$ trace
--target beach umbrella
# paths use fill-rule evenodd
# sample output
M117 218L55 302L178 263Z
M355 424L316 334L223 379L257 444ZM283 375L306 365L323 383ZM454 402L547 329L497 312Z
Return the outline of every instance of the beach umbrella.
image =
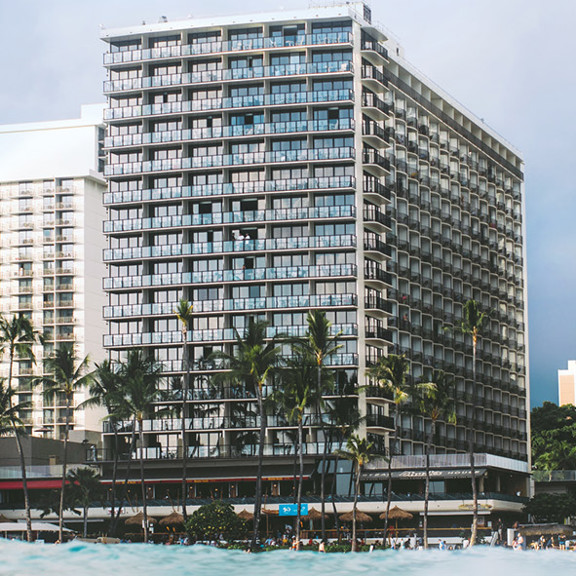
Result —
M411 519L413 518L413 514L398 507L399 506L395 506L390 509L388 517L390 519L396 520ZM385 519L387 513L383 512L379 517L381 519Z
M125 519L125 525L135 525L142 526L143 518L144 520L143 512L139 512L133 516L129 517ZM148 516L148 522L153 524L157 523L156 519L152 518L153 517Z
M262 508L261 511L264 514L271 516L277 516L279 515L279 511L278 510Z
M250 521L254 519L254 515L250 512L245 509L236 514L241 519L245 521Z
M396 534L398 529L398 520L411 519L413 518L413 514L398 507L399 506L395 506L389 510L388 518L394 520L395 520L395 524ZM379 517L381 519L385 519L387 513L383 512Z
M308 508L308 514L304 516L301 517L304 519L313 520L320 520L323 516L321 512L317 510L313 507Z
M356 514L356 518L357 522L363 523L370 522L373 520L368 514L361 511L357 510ZM346 513L338 517L343 522L353 522L353 512L351 511Z
M175 511L174 510L171 514L163 518L159 521L159 525L163 527L180 525L184 525L184 519L183 515Z

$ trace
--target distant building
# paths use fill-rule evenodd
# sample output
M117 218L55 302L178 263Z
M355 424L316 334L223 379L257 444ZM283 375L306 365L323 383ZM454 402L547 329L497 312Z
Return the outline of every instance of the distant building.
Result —
M558 370L558 383L559 405L572 404L576 404L576 360L568 361L568 368L564 370Z
M59 438L63 429L65 411L62 399L55 398L54 403L45 403L39 390L30 386L29 377L41 374L43 356L47 358L62 342L74 342L79 358L89 354L92 359L102 359L102 336L104 329L101 307L105 304L100 281L106 273L101 254L104 247L102 197L105 187L101 149L104 133L102 123L103 105L83 106L80 119L0 126L0 279L0 312L8 318L15 314L24 314L30 317L35 327L45 338L44 346L35 346L36 365L28 360L17 361L15 372L19 401L32 401L32 406L23 416L28 431L35 435ZM74 410L74 430L102 428L99 414ZM75 405L85 400L85 394L76 394ZM7 362L0 366L1 376L7 376Z

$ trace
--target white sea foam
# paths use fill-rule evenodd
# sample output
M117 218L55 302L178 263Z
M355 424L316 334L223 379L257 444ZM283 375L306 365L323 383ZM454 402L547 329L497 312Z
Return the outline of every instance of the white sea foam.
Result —
M47 545L0 540L0 576L235 576L349 576L354 573L375 576L451 576L529 576L568 575L576 573L576 553L559 551L526 552L480 547L464 551L382 551L353 554L278 551L261 554L247 554L241 551L226 551L204 546L185 547L135 544L115 545L99 545L74 542L62 545Z

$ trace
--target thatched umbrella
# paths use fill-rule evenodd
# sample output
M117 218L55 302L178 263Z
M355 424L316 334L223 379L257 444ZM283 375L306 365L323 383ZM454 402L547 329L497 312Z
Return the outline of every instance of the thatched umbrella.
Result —
M389 510L388 519L400 520L407 519L413 519L413 514L398 507L399 506L395 506ZM378 517L381 519L385 519L386 513L384 512Z
M271 516L277 516L279 515L279 511L278 510L262 508L261 511L264 514Z
M15 522L15 520L8 518L2 514L0 514L0 523L11 523Z
M184 519L183 515L175 511L174 510L171 514L163 518L159 521L159 525L163 527L171 526L184 525Z
M389 519L395 520L395 529L397 535L398 527L398 520L411 519L413 518L413 514L398 507L399 506L395 506L390 509L388 516ZM378 517L381 519L386 519L386 513L384 512Z
M372 517L366 513L358 510L356 512L356 520L361 523L372 522ZM343 522L353 522L353 511L345 513L338 517Z
M144 517L143 512L139 512L133 516L129 517L125 519L125 525L135 525L142 526L142 521L143 523ZM156 524L157 520L149 516L147 517L149 523Z
M315 521L313 520L320 520L323 516L321 512L317 510L313 507L308 508L308 514L304 516L302 516L302 519Z
M556 535L563 534L567 536L572 536L573 531L572 527L561 524L552 524L549 523L545 524L532 524L520 525L518 528L518 532L525 536Z
M250 521L254 519L254 514L253 514L245 509L236 514L241 519L245 521Z

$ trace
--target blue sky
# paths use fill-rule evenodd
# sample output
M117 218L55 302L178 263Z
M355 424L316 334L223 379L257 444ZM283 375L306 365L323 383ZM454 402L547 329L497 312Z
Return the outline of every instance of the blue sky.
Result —
M433 0L381 0L372 3L373 19L383 24L404 46L407 59L520 150L526 161L526 204L530 367L532 406L546 400L557 401L557 370L566 367L567 360L576 358L576 299L571 295L576 284L576 180L573 175L576 153L576 107L573 103L576 84L574 57L576 53L576 3L572 0ZM106 45L99 40L100 26L112 28L157 21L161 15L171 20L184 18L308 7L307 1L283 0L278 4L249 0L213 0L207 4L180 0L20 0L0 0L0 20L4 27L0 40L0 64L3 80L0 90L0 124L78 117L81 104L104 101L101 93L104 76L101 57Z

